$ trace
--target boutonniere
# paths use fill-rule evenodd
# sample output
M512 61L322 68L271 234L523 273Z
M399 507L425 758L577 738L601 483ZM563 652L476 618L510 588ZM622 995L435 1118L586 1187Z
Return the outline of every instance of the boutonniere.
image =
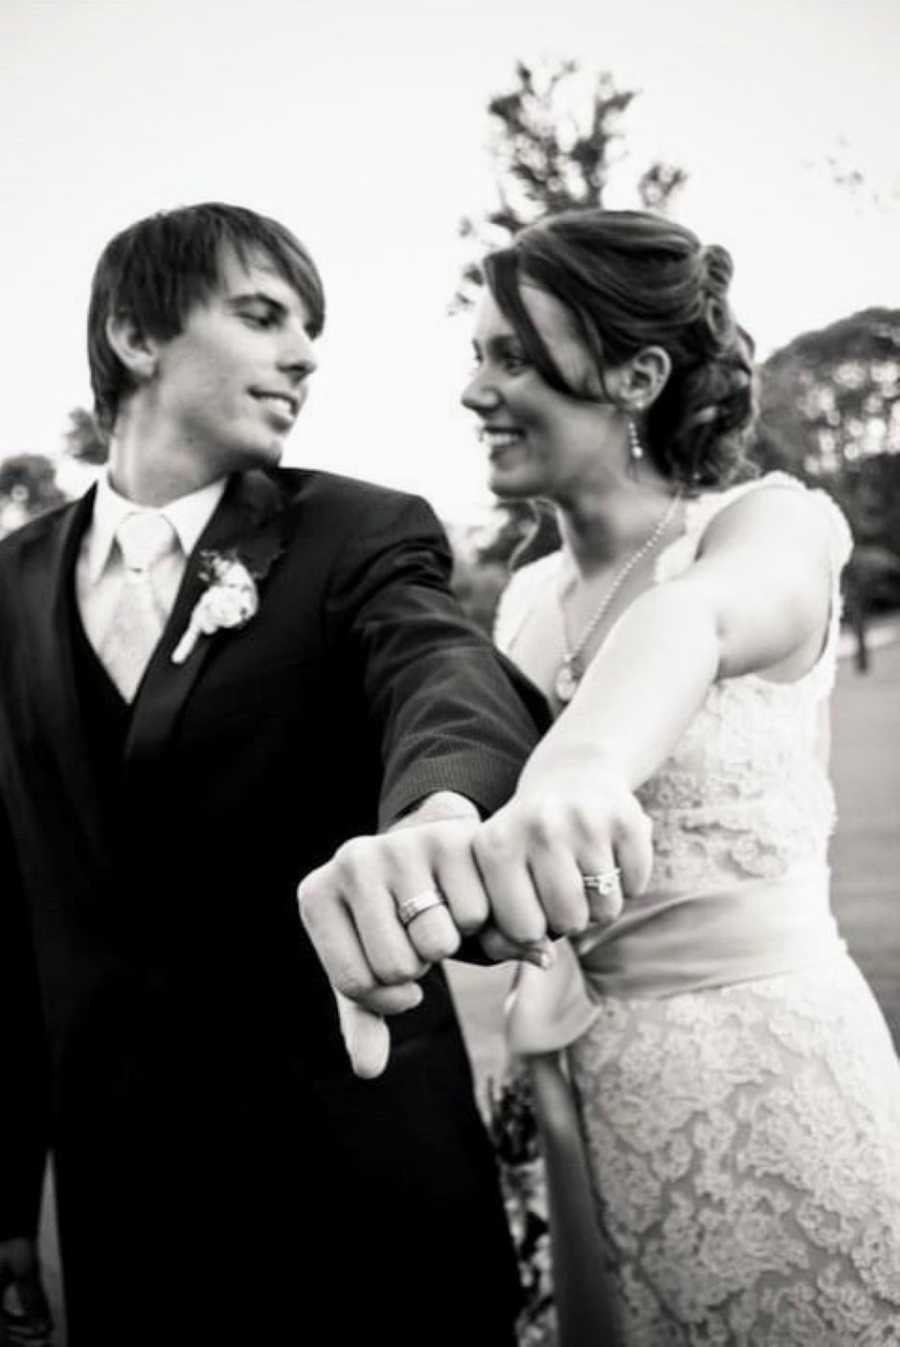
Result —
M202 565L199 575L207 587L195 605L186 628L171 657L174 664L182 664L187 660L202 635L210 636L220 629L238 629L246 625L259 610L258 580L264 578L274 557L274 553L264 559L263 563L255 566L241 557L236 550L224 552L208 551L201 553Z

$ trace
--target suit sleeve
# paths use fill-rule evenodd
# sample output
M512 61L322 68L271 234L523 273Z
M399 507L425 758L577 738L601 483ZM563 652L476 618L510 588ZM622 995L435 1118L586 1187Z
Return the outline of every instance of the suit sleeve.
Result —
M35 1236L38 1227L49 1131L49 1095L44 1028L30 930L18 877L18 868L5 809L0 799L0 1052L0 1241L14 1236Z
M550 719L542 696L463 614L449 587L453 559L443 530L427 503L414 497L392 498L393 509L380 504L377 522L360 531L344 550L341 568L329 596L329 610L340 619L363 682L366 703L381 739L383 775L379 822L385 828L424 796L439 790L452 790L469 797L486 815L500 806L512 793L522 766Z

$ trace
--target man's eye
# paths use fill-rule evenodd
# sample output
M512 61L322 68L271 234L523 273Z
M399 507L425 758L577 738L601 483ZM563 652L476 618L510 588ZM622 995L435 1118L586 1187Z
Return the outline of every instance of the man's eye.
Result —
M241 315L245 322L254 327L263 329L272 327L275 322L275 317L274 313L268 310L263 311L255 310L246 310Z

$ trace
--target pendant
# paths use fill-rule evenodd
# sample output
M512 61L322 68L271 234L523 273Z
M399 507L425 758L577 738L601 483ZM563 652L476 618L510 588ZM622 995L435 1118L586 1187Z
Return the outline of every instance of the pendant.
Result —
M579 685L580 677L570 661L564 661L557 674L554 685L555 694L561 703L566 704L573 699Z

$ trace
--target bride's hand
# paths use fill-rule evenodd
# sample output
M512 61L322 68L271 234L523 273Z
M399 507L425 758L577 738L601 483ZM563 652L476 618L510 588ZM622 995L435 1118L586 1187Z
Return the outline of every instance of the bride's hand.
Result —
M576 935L589 927L606 926L619 915L625 897L641 893L648 883L652 866L651 823L621 775L601 759L572 754L527 765L514 797L478 830L473 839L473 853L490 902L493 924L514 941L537 941L543 934Z

